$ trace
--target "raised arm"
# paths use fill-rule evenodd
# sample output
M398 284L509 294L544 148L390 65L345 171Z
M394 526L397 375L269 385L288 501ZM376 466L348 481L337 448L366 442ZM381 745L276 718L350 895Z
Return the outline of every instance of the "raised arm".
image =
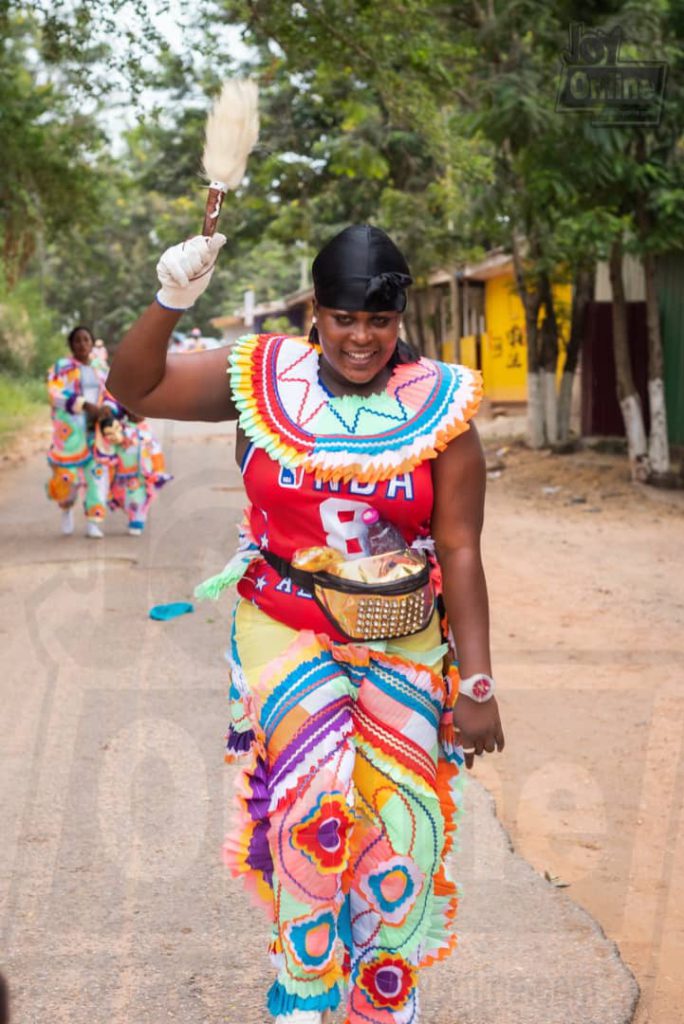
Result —
M167 355L169 338L180 317L206 288L211 278L217 255L225 240L223 235L217 234L210 238L198 236L166 251L159 262L157 269L162 286L155 300L131 327L118 346L107 381L107 388L126 408L144 417L213 421L237 419L237 413L232 401L226 371L226 352L222 349L183 355Z
M480 550L480 538L483 520L486 475L484 455L476 429L472 423L470 429L450 443L435 461L433 475L435 493L432 530L443 578L443 588L447 614L456 643L461 677L466 678L477 673L491 674L488 597ZM477 753L504 749L504 738L495 697L481 704L461 695L456 704L453 720L462 733L464 746L474 748ZM472 755L466 759L468 764L472 764Z

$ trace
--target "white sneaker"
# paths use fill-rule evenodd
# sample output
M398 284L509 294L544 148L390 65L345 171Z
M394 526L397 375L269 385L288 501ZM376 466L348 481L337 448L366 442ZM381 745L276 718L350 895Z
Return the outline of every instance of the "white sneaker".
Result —
M64 535L71 535L74 531L74 520L73 507L71 507L62 510L61 530Z
M135 526L131 524L128 528L128 534L131 536L140 537L143 533L143 526L139 525Z
M291 1013L286 1015L280 1015L275 1019L275 1024L322 1024L323 1020L322 1012L315 1011L296 1010Z
M92 539L100 539L104 538L104 533L97 524L97 523L93 521L89 521L87 524L86 534L87 538Z

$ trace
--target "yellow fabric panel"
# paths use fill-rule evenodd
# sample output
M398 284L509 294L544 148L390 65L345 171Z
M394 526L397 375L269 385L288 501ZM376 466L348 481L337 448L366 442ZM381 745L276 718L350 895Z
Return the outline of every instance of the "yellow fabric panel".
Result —
M257 689L259 676L262 669L267 666L301 634L268 616L249 601L242 600L238 603L236 625L242 667L246 677L253 689ZM428 626L421 632L394 640L368 642L366 646L377 651L383 651L394 656L425 665L434 671L440 671L446 646L442 643L438 615L434 614Z

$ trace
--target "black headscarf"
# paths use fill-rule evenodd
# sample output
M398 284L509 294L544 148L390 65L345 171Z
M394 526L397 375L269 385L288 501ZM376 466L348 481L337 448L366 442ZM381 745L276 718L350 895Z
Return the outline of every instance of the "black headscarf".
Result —
M313 262L312 273L316 299L320 305L340 310L373 312L388 311L404 312L407 300L405 289L413 282L409 268L402 254L386 233L379 228L368 225L354 225L345 229L330 240L320 251Z

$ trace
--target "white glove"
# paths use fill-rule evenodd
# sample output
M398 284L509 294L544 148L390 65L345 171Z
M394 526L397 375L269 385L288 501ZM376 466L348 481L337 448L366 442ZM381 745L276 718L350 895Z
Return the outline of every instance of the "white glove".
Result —
M161 257L156 268L161 287L156 296L158 303L169 310L178 311L189 309L206 289L210 281L219 251L227 240L225 235L217 233L211 237L195 236L166 250Z

